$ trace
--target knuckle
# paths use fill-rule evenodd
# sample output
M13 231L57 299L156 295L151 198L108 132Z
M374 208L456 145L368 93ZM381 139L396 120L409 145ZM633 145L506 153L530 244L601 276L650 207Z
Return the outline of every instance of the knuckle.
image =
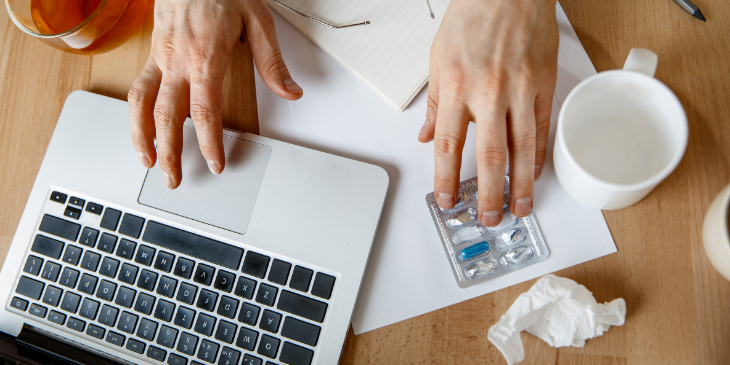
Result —
M155 41L153 45L154 53L156 55L155 60L159 64L161 69L170 69L171 65L171 60L173 60L177 54L175 45L171 37L162 37L162 39Z
M508 154L507 152L501 149L489 148L481 151L477 151L476 157L478 164L487 167L501 167L506 165Z
M208 58L211 53L210 50L211 46L204 42L191 42L187 48L187 55L189 59L193 65L204 65Z
M132 85L128 93L127 98L130 107L135 108L140 107L144 103L145 99L145 93L141 88L136 85Z
M178 160L174 155L167 153L165 154L160 154L158 157L158 161L163 170L170 172L175 169L177 168L177 164Z
M451 135L442 133L436 136L434 140L434 147L437 154L442 157L451 157L455 155L460 155L463 147L464 142L461 138Z
M217 115L216 111L207 104L196 102L191 104L190 109L190 114L195 124L201 128L206 129L212 126L214 126L217 121Z
M536 142L534 136L530 135L520 135L513 137L512 144L515 151L523 152L534 151Z
M176 118L174 113L167 105L163 104L157 104L153 111L153 115L156 127L160 127L163 128L168 127L175 123Z
M539 136L546 136L549 134L550 126L551 122L549 116L543 120L536 123L536 134Z

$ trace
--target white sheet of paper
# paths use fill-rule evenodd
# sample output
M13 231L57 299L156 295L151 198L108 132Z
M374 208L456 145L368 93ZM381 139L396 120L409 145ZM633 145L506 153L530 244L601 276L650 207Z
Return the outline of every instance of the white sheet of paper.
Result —
M257 74L256 83L261 135L379 165L386 169L390 177L390 187L383 214L352 321L356 335L429 312L615 252L616 248L600 210L585 207L570 197L558 183L552 164L552 146L559 105L578 82L596 72L562 10L558 5L560 40L558 86L554 103L547 162L540 180L535 183L534 213L550 252L548 260L525 269L467 289L460 289L457 285L446 258L424 198L433 188L433 143L422 144L417 141L418 132L425 119L427 93L423 91L403 113L395 112L348 72L275 13L277 32L284 58L293 77L304 88L304 97L298 101L288 102L269 91ZM470 124L461 173L462 180L476 176L474 133L474 124Z

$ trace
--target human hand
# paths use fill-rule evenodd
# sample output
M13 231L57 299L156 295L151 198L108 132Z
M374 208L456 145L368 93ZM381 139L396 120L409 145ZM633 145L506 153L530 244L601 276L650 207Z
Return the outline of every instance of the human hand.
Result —
M200 149L212 173L218 174L224 170L225 162L222 134L221 111L223 107L223 80L230 53L239 40L248 39L255 64L263 81L274 93L288 100L296 100L302 96L302 90L292 79L282 58L278 44L272 14L263 0L158 0L155 4L151 52L150 57L129 91L130 124L133 144L143 166L150 168L159 160L165 185L171 189L178 187L182 179L181 164L183 124L189 111L195 125ZM154 144L157 139L157 152Z
M445 209L452 208L457 201L462 153L469 121L476 122L476 158L478 173L478 201L480 221L487 226L497 226L502 220L504 188L504 175L508 158L510 162L510 209L516 216L527 216L532 209L533 195L533 183L540 175L544 164L557 71L558 34L555 10L556 0L452 0L447 10L431 49L427 119L419 134L419 141L424 143L434 140L435 156L435 192L438 204Z

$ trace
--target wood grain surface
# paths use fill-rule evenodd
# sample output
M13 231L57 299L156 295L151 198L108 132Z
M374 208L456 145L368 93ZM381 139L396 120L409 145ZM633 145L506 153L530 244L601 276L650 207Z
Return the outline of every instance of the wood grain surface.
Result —
M690 130L687 152L677 170L644 200L629 208L604 213L619 252L556 273L585 285L601 303L622 296L628 304L626 324L587 342L585 348L552 348L531 335L523 334L527 364L730 364L730 283L722 278L708 262L701 240L701 224L709 203L730 180L730 6L724 1L693 0L707 18L706 24L693 18L671 0L632 1L606 0L565 0L561 3L598 72L621 67L631 47L647 47L660 55L656 77L674 91L686 109ZM51 48L18 31L4 12L0 11L0 218L0 261L4 260L65 99L72 90L81 89L125 100L128 89L149 55L152 21L149 15L144 29L125 45L109 53L93 57L67 54ZM487 332L518 296L533 284L533 280L355 337L350 331L340 364L504 364L504 358L486 338ZM226 75L224 125L231 129L258 132L252 60L247 44L236 46Z

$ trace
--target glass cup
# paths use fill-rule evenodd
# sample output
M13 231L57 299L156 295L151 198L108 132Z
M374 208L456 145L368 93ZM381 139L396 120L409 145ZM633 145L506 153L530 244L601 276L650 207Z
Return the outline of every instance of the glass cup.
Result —
M11 19L22 31L54 47L70 53L88 55L99 54L110 51L123 43L141 29L149 10L153 4L153 0L5 0L6 8Z

